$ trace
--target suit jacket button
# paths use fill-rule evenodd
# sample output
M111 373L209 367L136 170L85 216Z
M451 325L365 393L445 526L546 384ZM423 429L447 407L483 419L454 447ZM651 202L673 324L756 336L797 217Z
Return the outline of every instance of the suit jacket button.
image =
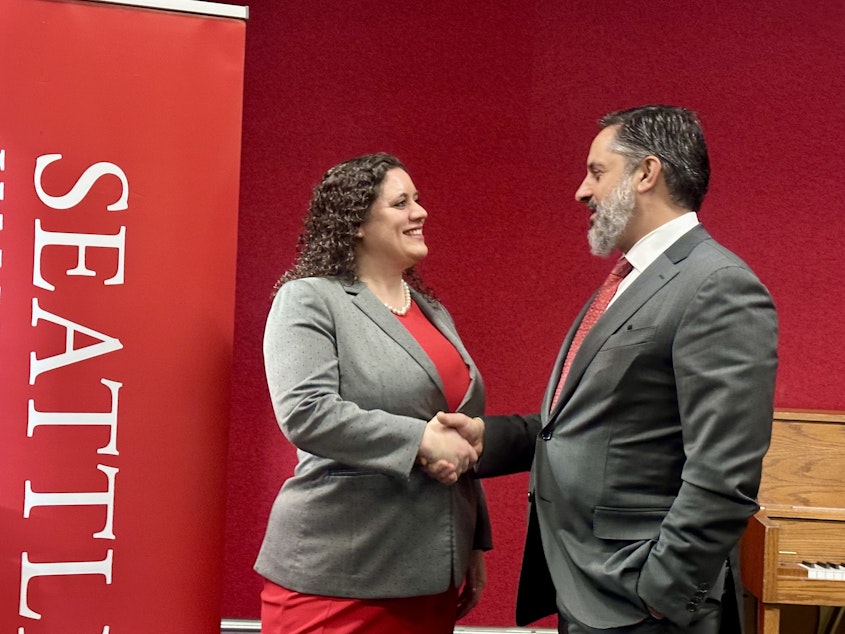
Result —
M541 434L540 435L541 439L545 441L549 441L552 437L552 431L550 430L543 430Z
M698 606L695 602L691 601L689 602L688 602L686 606L686 610L689 612L694 612L696 611Z
M529 504L532 504L534 501L534 494L533 492L529 492L528 494L528 498Z

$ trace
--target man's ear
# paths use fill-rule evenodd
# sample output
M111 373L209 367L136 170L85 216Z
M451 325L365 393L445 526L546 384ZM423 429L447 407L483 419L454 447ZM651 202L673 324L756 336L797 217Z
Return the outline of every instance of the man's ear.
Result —
M662 174L662 165L659 159L651 155L647 155L641 162L639 168L642 174L640 178L637 182L637 192L644 193L653 189L657 184Z

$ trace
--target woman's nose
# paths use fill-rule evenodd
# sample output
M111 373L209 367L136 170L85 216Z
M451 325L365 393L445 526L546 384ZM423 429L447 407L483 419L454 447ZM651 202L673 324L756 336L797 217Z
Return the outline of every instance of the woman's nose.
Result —
M412 217L416 218L420 218L424 219L427 218L428 213L425 208L415 201L413 202L412 209Z

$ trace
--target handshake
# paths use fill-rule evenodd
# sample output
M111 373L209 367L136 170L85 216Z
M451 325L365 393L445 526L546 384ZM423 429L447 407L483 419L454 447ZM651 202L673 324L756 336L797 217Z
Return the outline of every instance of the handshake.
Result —
M444 484L454 484L460 476L474 466L482 452L483 448L484 423L481 418L471 418L461 413L449 413L439 412L426 425L419 449L417 462L428 475Z

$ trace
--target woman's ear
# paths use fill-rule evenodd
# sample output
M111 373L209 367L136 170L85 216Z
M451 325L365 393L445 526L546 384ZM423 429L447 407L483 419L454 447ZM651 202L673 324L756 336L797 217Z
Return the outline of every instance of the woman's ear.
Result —
M655 156L649 155L642 160L640 167L642 174L641 178L637 182L637 192L642 193L652 190L656 186L662 172L662 165L659 159Z

